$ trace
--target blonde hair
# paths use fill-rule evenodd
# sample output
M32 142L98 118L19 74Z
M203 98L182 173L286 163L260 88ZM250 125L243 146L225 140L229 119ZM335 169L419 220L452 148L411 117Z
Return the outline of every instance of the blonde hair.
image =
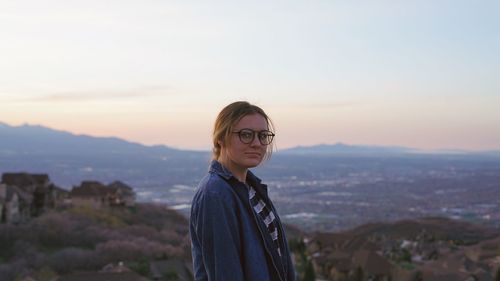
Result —
M269 130L274 132L274 126L271 120L264 110L257 106L245 101L238 101L230 104L223 108L218 115L215 121L212 139L213 140L212 157L216 161L220 156L222 148L220 142L228 144L235 124L239 122L245 115L258 114L264 117L266 120ZM272 154L274 143L267 146L265 159L269 159Z

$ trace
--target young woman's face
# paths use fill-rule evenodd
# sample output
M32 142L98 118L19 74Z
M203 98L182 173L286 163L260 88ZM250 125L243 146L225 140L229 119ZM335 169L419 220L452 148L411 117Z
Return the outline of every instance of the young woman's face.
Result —
M222 149L224 149L228 159L227 160L231 162L230 164L242 169L246 169L255 167L259 165L263 159L266 153L267 145L263 145L259 140L259 132L268 131L268 125L266 119L260 114L245 115L238 123L236 123L229 138L230 142L228 145L222 145ZM245 133L241 136L246 143L253 130L254 133L255 131L253 140L248 144L243 142L240 138L240 134L234 132L240 132L243 129Z

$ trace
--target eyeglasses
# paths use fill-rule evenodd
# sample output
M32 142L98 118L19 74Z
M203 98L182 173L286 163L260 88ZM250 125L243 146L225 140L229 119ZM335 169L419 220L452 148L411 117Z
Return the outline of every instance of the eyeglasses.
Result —
M238 131L232 133L238 134L240 141L245 144L249 144L253 142L256 134L258 135L258 139L262 146L263 145L267 145L271 144L275 135L273 132L267 130L259 131L255 131L251 129L242 129Z

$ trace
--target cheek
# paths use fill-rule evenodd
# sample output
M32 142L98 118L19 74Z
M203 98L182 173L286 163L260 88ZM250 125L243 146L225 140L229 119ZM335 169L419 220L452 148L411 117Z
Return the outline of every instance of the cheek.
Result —
M226 149L227 154L232 158L238 158L241 154L241 150L236 146L231 146Z

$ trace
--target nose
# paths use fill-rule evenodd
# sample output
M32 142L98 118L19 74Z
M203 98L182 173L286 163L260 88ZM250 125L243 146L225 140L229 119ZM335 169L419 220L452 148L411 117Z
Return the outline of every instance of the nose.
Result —
M250 146L261 146L262 144L260 142L258 134L255 131L254 136L254 137L251 143L250 142Z

